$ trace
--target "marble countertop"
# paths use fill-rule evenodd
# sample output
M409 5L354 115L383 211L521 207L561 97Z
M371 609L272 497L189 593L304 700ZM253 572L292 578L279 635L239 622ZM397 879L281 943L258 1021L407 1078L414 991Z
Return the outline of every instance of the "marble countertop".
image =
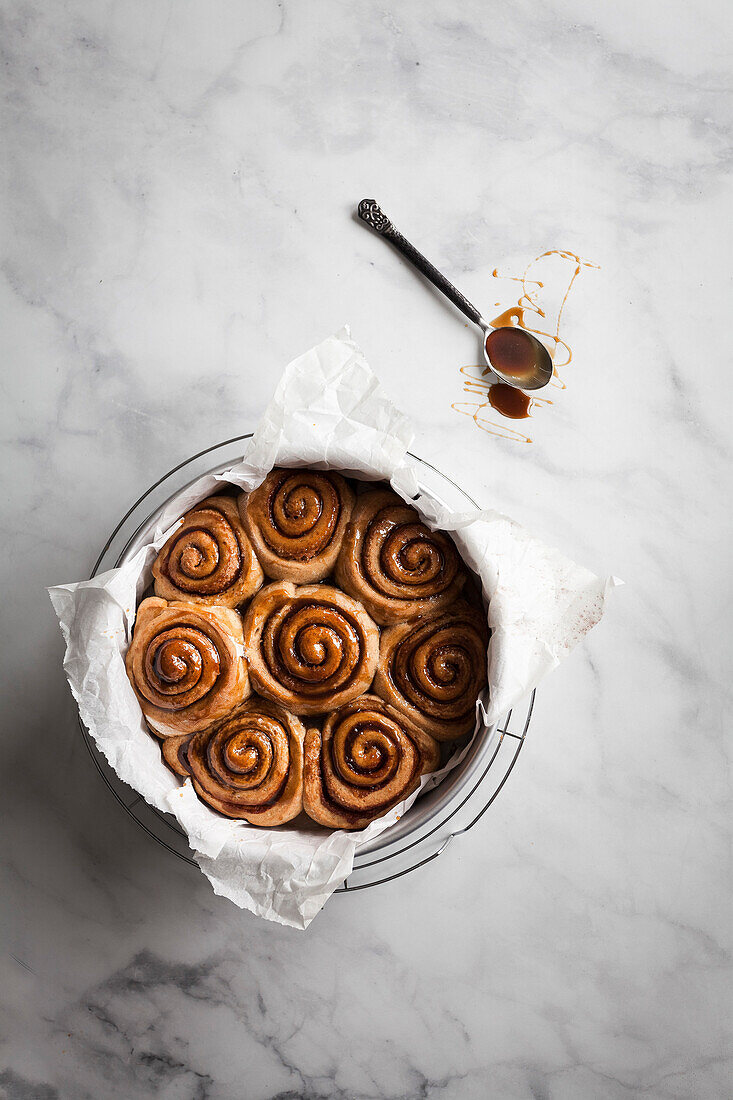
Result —
M6 101L2 263L4 534L3 926L0 1096L7 1100L268 1100L287 1097L602 1100L729 1097L730 968L729 745L722 722L729 550L722 537L730 472L730 399L716 384L730 267L723 245L730 228L730 16L723 2L532 0L512 4L439 0L215 3L31 1L5 5L2 80ZM413 876L354 897L334 897L306 933L263 923L214 895L205 879L152 842L109 796L83 747L61 665L62 645L44 586L85 576L116 519L152 480L193 452L254 426L286 362L345 323L416 430L415 451L462 483L479 502L505 511L595 571L624 577L605 621L541 688L529 738L511 779L478 827ZM483 431L500 421L465 384L479 352L475 333L352 214L361 197L375 197L397 224L487 313L517 302L516 278L544 251L567 250L586 260L566 302L561 331L574 357L525 428L532 444ZM557 288L576 262L553 255L531 267L527 277Z

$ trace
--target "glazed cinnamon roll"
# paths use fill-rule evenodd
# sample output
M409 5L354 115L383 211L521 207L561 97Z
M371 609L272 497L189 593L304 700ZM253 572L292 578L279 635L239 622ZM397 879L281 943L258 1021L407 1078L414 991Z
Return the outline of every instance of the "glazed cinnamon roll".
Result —
M236 607L252 596L263 583L264 575L241 521L235 500L226 496L214 496L206 499L184 515L182 525L174 532L161 549L153 565L155 595L170 600L182 600L193 603Z
M188 745L187 761L195 790L201 799L226 816L265 826L276 826L292 820L302 810L303 750L304 729L298 718L268 700L253 696L229 718L212 729L195 734Z
M151 597L142 601L138 608L132 641L126 656L127 673L148 723L160 736L175 736L200 730L220 720L249 695L250 691L241 620L236 611L223 607L209 607Z
M325 721L322 732L314 728L307 731L305 741L303 808L312 819L330 828L359 829L380 816L415 790L422 774L436 770L439 762L438 744L396 710L375 695L365 694L353 702L330 714Z
M165 737L161 743L161 754L168 767L178 775L185 778L190 774L187 752L193 734L184 734L186 735Z
M300 469L274 469L257 489L239 499L240 515L267 577L303 584L320 581L330 573L336 561L354 502L354 495L343 477L337 473Z
M359 603L337 589L327 585L297 586L282 580L263 588L249 605L244 624L245 644L253 686L261 693L280 703L296 714L319 714L339 706L361 695L371 684L377 664L379 641L378 629Z
M456 547L446 534L432 531L420 521L418 514L391 491L378 489L365 492L356 502L337 563L336 578L343 589L362 602L376 622L385 625L411 620L437 611L453 602L466 579Z
M473 731L476 715L476 701L487 681L487 654L488 632L483 614L477 609L459 600L451 609L421 622L394 626L382 631L379 664L374 683L374 691L423 730L440 741L452 740Z

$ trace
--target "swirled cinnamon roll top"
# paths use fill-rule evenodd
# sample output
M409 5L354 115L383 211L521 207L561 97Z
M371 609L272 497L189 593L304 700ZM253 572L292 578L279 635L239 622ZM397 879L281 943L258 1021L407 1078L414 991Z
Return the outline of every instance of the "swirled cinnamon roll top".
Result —
M382 625L408 621L434 613L449 605L455 600L465 581L465 574L455 545L446 533L431 531L420 519L416 511L407 505L393 491L377 489L366 492L358 498L348 525L336 568L336 579L343 589L362 602L375 621Z
M336 561L354 502L354 495L343 477L336 473L302 469L274 469L256 490L239 498L239 508L242 520L266 574L273 579L286 580L301 584L320 581L330 573Z
M155 595L170 600L180 600L208 605L238 606L251 597L263 584L264 574L240 519L236 501L228 496L214 496L206 499L184 515L182 523L161 549L153 565Z
M222 718L248 696L250 690L243 643L242 623L238 613L225 607L208 607L152 597L142 601L138 608L132 640L126 656L127 673L149 725L162 736L174 736L192 732L211 725Z
M472 731L475 723L477 698L487 683L487 656L488 630L483 612L459 600L452 608L423 621L394 626L384 630L381 635L379 664L374 683L374 691L410 719L413 723L439 741L452 740Z
M376 667L379 644L378 629L359 603L339 590L327 585L296 586L282 580L263 588L249 605L244 624L245 644L252 681L258 692L280 703L296 714L319 714L339 706L363 693L371 684Z
M229 718L212 729L195 734L187 746L187 761L195 790L202 800L224 815L264 826L280 825L295 818L302 810L303 756L304 729L298 718L273 702L252 696Z
M330 828L359 829L385 813L417 788L422 774L436 770L439 762L439 750L436 742L413 724L400 712L373 694L366 694L327 716L322 731L314 728L307 731L305 741L303 808L312 819Z

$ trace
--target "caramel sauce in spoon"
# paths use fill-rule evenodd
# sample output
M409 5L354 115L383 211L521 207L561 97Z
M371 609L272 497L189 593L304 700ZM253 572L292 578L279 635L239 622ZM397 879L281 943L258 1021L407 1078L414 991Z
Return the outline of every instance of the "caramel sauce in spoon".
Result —
M535 374L537 363L537 353L534 341L523 328L515 327L495 327L488 335L485 342L487 354L492 365L503 375L516 380L519 385L523 379L528 380ZM486 374L491 369L487 365Z
M526 372L526 363L522 358L521 331L532 333L549 344L553 365L553 376L549 384L563 390L567 386L558 374L558 367L565 368L572 360L572 351L566 340L560 336L561 321L570 292L583 268L598 268L596 264L583 260L573 252L553 249L542 253L529 263L521 276L501 276L496 268L492 273L494 278L504 278L521 284L521 293L516 304L507 308L489 323L494 330L487 338L487 353L492 336L497 338L491 355L506 375L513 373L505 364L516 360L517 368L512 376L519 378ZM489 420L486 415L495 412L510 420L524 419L532 416L531 410L536 406L551 405L552 401L531 396L504 383L484 378L492 372L483 364L479 366L470 365L460 368L464 383L464 392L474 400L452 403L454 410L470 417L481 431L517 442L532 443L531 438L502 421ZM529 277L530 271L543 260L554 256L574 265L557 312L554 326L549 324L546 312L539 303L545 283ZM512 337L520 337L516 343L510 343ZM525 356L529 341L525 341ZM505 361L502 352L508 353ZM499 340L504 342L500 349Z

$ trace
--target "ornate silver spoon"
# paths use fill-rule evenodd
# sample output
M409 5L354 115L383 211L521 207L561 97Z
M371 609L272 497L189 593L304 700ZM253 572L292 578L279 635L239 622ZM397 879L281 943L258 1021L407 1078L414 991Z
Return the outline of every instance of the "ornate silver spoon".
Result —
M523 329L511 326L493 328L459 290L398 231L373 199L363 199L358 206L358 217L387 240L471 321L482 329L483 337L483 354L488 367L504 382L515 388L523 390L537 390L547 385L553 375L553 364L548 350L534 335Z

